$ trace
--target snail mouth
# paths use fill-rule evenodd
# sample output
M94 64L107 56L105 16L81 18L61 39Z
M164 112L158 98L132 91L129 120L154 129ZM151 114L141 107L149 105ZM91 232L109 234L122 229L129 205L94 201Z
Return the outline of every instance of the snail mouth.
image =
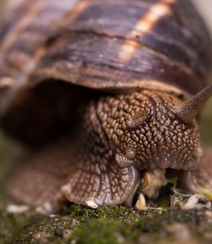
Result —
M177 170L192 171L197 169L199 165L201 157L192 156L187 160L179 157L177 155L171 156L169 154L166 156L158 156L154 158L145 161L145 162L139 160L137 166L139 170L143 170L148 169L152 170L157 169L170 169Z
M192 170L190 171L197 169L199 164L198 160L187 161L183 162L183 161L174 160L172 161L168 161L170 162L165 161L161 161L160 166L160 168L165 169L170 169L168 168L175 170L183 170L188 171Z

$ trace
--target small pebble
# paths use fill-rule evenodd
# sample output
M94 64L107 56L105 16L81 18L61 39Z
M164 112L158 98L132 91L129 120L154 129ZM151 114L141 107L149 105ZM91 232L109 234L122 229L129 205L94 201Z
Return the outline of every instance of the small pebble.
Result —
M195 207L197 204L199 200L199 197L195 194L190 196L185 204L181 205L181 209L186 210L192 209L195 208Z
M177 222L175 223L169 224L165 226L165 230L169 233L171 234L179 240L179 242L180 244L180 241L184 241L189 239L191 238L191 234L189 228L186 224L178 223Z
M8 204L7 211L9 213L23 213L29 210L31 208L27 205L18 205L10 204L9 206Z
M63 237L63 230L61 228L57 228L54 230L55 236L62 237Z

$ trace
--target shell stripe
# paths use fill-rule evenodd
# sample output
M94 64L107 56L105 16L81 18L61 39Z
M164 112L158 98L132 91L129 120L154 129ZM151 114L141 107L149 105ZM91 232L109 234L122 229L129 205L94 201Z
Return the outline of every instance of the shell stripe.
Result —
M176 0L162 0L152 6L149 10L135 25L135 29L132 30L129 34L129 36L136 36L139 31L139 38L142 38L142 34L143 35L152 29L157 22L166 15L170 13L170 4L172 4L176 2ZM130 49L128 43L125 44L122 46L118 56L120 58L124 61L129 61L132 56L136 52L137 48L137 47L132 45ZM128 40L125 41L128 42Z
M48 1L34 1L35 4L30 7L27 12L30 15L25 15L21 18L16 27L12 28L13 34L6 36L2 43L4 51L0 57L0 64L2 64L0 72L1 74L0 85L0 89L6 86L11 86L11 89L9 89L7 96L1 104L1 116L5 113L6 109L12 102L18 94L17 90L21 91L27 84L31 72L36 69L37 63L40 59L45 53L45 49L44 44L48 37L51 31L55 28L56 23L69 12L78 0L68 1L70 0L64 0L65 7L59 8L58 9L56 5L53 9L54 4L58 5L58 0L50 0ZM40 35L39 31L40 28L32 28L35 23L40 23L47 27L45 35ZM32 50L26 48L28 43L25 38L31 36L32 40L34 37L34 45ZM43 15L44 21L42 24L39 20ZM30 50L30 54L26 52ZM32 30L34 29L34 33ZM5 59L2 57L6 57Z
M32 22L37 14L44 8L47 3L47 2L40 0L39 0L33 4L19 21L15 27L11 29L7 36L6 37L1 44L1 48L0 51L1 55L4 55L12 45L16 42L17 38L21 32L23 32L28 25Z
M111 39L103 36L93 37L92 35L84 34L72 35L67 39L60 40L58 46L53 46L43 58L39 64L38 68L33 77L34 80L44 79L51 76L59 79L63 79L75 83L95 88L108 88L112 87L127 88L134 84L134 88L138 87L142 87L141 80L141 74L143 80L161 80L171 84L173 82L177 83L188 81L191 83L191 71L180 64L159 54L147 48L139 48L137 51L128 63L122 63L122 59L117 59L117 54L112 50L118 50L123 41L122 39ZM131 81L137 79L136 85ZM166 70L166 75L164 78L164 70ZM95 53L96 49L100 52Z
M6 76L10 74L16 77L16 73L19 74L20 70L27 75L29 70L33 68L33 67L27 63L34 63L34 69L38 60L34 60L39 56L35 53L41 53L40 48L43 49L43 46L49 35L53 30L64 15L71 10L78 0L74 0L70 1L66 0L62 2L64 3L59 5L57 0L53 0L43 1L33 1L29 9L27 9L27 13L24 13L16 25L10 29L10 31L1 44L2 50L1 57L5 56L6 58L4 65L7 65L12 72L7 72Z

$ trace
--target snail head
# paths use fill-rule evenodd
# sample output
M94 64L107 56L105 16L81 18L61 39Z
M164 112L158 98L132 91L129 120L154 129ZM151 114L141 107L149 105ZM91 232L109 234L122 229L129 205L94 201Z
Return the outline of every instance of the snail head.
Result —
M100 118L102 118L103 126L106 132L115 145L116 151L116 162L122 167L129 165L135 165L139 170L148 169L163 169L170 168L180 170L193 170L197 168L201 157L204 154L200 144L198 128L195 118L200 109L212 94L212 85L210 85L186 101L182 101L178 97L163 91L145 90L138 92L113 96L109 96L101 101L99 109ZM101 114L107 114L103 119Z

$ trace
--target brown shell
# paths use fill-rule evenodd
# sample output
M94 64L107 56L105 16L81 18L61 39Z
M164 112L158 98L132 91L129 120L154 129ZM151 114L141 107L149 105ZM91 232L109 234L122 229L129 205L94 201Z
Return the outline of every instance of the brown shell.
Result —
M41 0L19 1L11 0L6 2L10 7L4 9L3 21L0 35L1 47L1 55L0 60L1 66L0 75L4 84L5 78L12 77L15 84L22 83L32 86L37 82L50 78L61 79L75 84L93 88L112 90L142 87L148 86L148 81L157 81L177 87L190 94L194 94L206 85L212 62L210 38L201 19L189 1L179 0L155 0L147 1L135 0L131 1L125 0L110 0L106 1L96 0L65 0L61 3L56 0ZM160 7L160 11L156 13L156 7Z

